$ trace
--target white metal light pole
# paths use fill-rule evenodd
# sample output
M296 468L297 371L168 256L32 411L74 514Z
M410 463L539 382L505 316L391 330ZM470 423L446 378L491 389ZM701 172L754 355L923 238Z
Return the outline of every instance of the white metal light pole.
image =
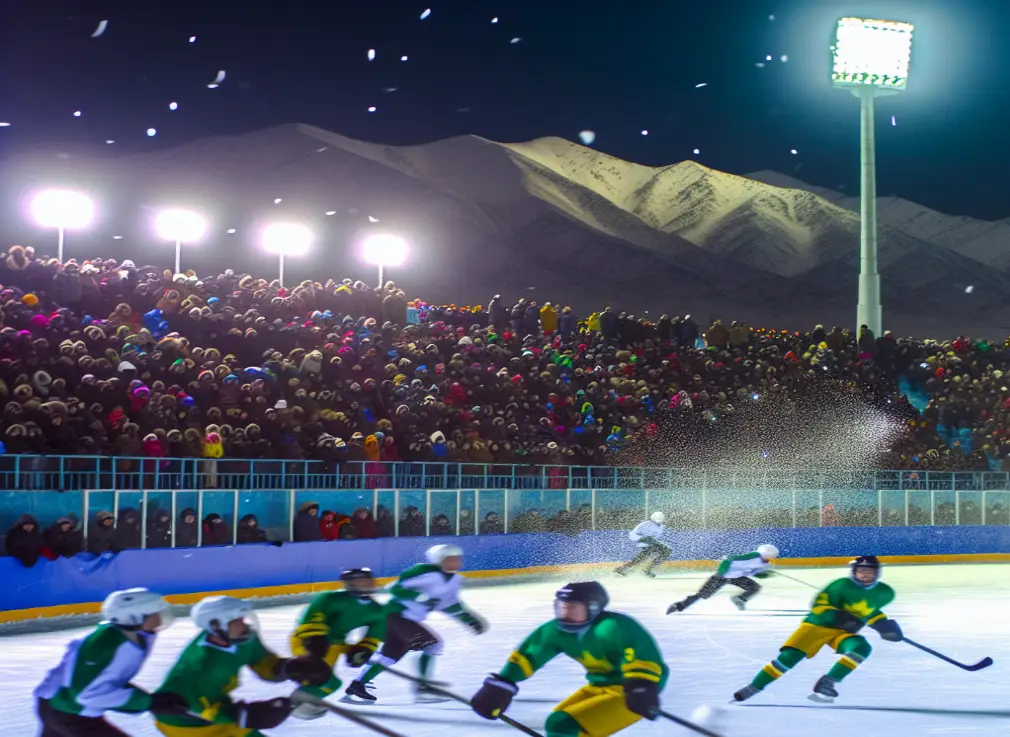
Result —
M313 239L312 231L303 224L291 222L270 223L264 230L261 237L264 249L269 252L277 254L279 259L279 286L284 287L284 264L286 256L298 256L303 255L308 251Z
M367 237L364 242L363 253L365 261L378 267L378 287L382 288L384 281L384 270L386 266L397 266L403 264L407 257L408 247L406 241L401 237L390 234L376 234Z
M182 243L192 243L199 240L205 233L207 226L206 220L196 212L180 209L169 209L160 213L155 222L155 228L161 238L175 243L175 274L181 273L181 249Z
M862 325L868 326L878 338L882 333L882 311L878 265L876 197L875 124L875 97L902 92L907 84L914 26L908 23L847 17L838 21L834 46L832 79L835 86L849 89L861 102L861 192L860 267L857 312L857 336Z
M89 225L94 215L94 204L86 195L70 190L45 190L34 197L30 206L31 212L35 220L44 227L55 227L58 231L58 249L57 258L62 264L64 245L64 230L83 228Z

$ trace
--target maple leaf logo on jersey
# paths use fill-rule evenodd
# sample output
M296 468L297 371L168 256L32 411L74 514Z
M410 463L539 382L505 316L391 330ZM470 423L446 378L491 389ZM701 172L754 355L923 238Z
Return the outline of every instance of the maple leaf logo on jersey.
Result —
M844 605L844 610L864 619L870 617L874 610L864 599L853 603Z
M614 666L605 658L601 659L597 659L587 651L583 651L582 657L578 658L578 662L584 666L588 673L599 674L604 674L614 671Z

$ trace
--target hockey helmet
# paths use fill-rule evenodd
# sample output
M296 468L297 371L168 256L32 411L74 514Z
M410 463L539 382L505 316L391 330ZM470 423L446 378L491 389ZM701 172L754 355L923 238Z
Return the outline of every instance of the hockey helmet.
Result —
M577 633L586 629L601 616L609 602L609 596L603 586L596 581L570 583L558 590L555 596L555 617L558 628L566 632ZM586 606L587 618L582 621L576 621L570 618L567 603L581 603Z
M192 608L190 616L194 624L200 629L231 643L240 644L252 638L260 626L251 602L230 596L211 596L200 601ZM231 623L239 620L245 626L232 628Z
M459 567L449 570L445 570L445 563L448 558L455 558L462 559L464 552L461 547L450 544L442 544L433 546L426 551L426 559L430 564L439 566L447 572L455 572L459 570Z
M779 551L776 546L769 544L761 544L756 551L765 561L773 560L779 557Z
M882 566L879 560L876 556L870 555L868 556L860 556L850 562L850 578L859 585L865 588L872 588L880 579ZM858 575L860 571L872 571L873 575L873 580L868 582L861 580Z
M373 573L370 568L365 567L345 570L340 576L340 580L344 582L346 590L361 598L366 598L377 590L376 584Z
M124 629L141 629L147 616L160 615L161 622L156 631L164 630L171 625L174 619L168 604L161 595L144 588L132 588L125 590L115 591L106 598L102 606L102 614L105 621Z
M651 514L650 519L653 523L658 524L663 524L665 517L664 513L661 511L657 511Z

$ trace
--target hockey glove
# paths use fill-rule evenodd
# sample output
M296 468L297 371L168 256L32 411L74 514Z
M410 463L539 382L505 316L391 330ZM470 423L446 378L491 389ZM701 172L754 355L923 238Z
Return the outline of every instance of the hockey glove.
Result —
M190 705L187 699L179 694L171 692L156 692L151 694L151 706L149 710L152 714L159 715L185 714L190 711Z
M296 682L304 686L321 686L332 678L332 668L323 660L310 656L299 656L280 661L275 672L282 678Z
M872 629L876 630L885 641L894 642L899 642L903 640L903 634L901 629L897 622L886 618L869 625Z
M495 674L490 674L484 681L483 685L473 696L470 703L474 712L486 719L495 720L508 708L519 689L517 685Z
M647 680L633 678L624 680L625 705L628 710L649 720L655 720L658 716L657 712L660 705L658 684Z
M488 630L488 624L483 619L475 615L468 613L466 613L458 617L459 622L470 629L473 634L478 635L482 634Z
M279 697L270 700L251 702L240 702L236 704L237 711L236 724L240 727L252 730L272 729L279 726L285 721L294 709L294 704L289 698Z
M346 660L348 665L354 668L358 668L367 664L374 651L367 647L359 645L354 645L346 654Z
M324 659L330 648L330 644L329 639L325 636L314 636L301 639L301 643L308 655L320 659Z
M854 615L842 610L835 610L833 613L833 622L831 627L843 630L851 634L857 633L863 626L864 622Z

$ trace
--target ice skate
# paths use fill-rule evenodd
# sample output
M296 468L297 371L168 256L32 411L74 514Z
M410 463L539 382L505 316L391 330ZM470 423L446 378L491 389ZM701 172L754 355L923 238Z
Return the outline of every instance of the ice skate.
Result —
M350 704L367 705L374 704L377 699L374 695L369 692L373 687L369 684L364 684L358 681L352 681L345 692L345 696L340 699L342 702Z
M615 569L614 573L617 575L622 576L622 577L627 575L627 571L624 567L620 567L616 569Z
M744 598L743 595L736 595L731 598L732 603L736 606L738 610L742 611L746 611L746 605L747 599Z
M749 683L748 685L734 693L733 698L735 702L741 702L749 699L760 692L760 690Z
M648 577L651 578L656 578L656 573L650 570L648 570L643 573Z
M297 719L307 721L317 719L323 716L327 713L327 709L312 703L301 703L292 711L291 716Z
M417 685L415 689L415 701L418 703L424 703L428 704L439 703L450 701L450 699L434 688L432 685L426 683Z
M827 676L822 676L815 685L813 693L808 696L809 700L819 703L832 703L839 695L835 687L839 682Z

